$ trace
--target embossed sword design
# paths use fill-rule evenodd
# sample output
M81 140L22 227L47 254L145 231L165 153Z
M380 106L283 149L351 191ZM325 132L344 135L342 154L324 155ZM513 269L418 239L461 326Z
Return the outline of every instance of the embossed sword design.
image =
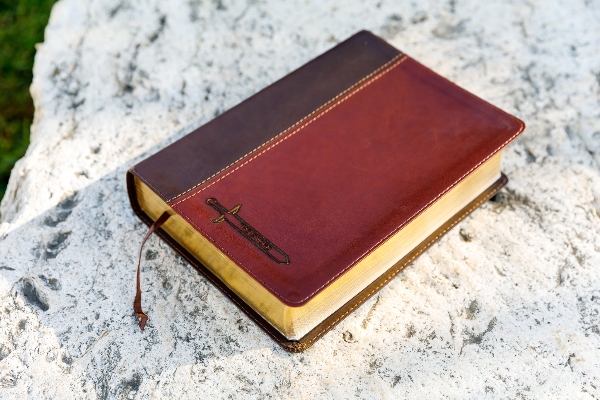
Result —
M208 198L206 201L207 204L219 212L220 216L212 220L212 223L221 223L225 222L253 243L258 248L273 260L280 264L290 264L290 259L288 255L245 221L238 214L242 206L242 203L229 210L222 205L214 198ZM236 222L233 221L226 216L231 215ZM282 260L279 256L283 256Z

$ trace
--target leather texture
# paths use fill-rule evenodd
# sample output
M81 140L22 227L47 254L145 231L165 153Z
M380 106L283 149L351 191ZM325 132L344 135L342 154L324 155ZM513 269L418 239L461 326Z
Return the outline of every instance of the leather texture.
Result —
M413 219L521 133L525 127L521 121L465 91L416 62L372 34L363 31L132 168L127 175L128 192L133 209L148 226L153 222L140 208L136 197L133 174L142 180L203 235L285 304L292 306L303 305ZM207 277L288 351L302 351L333 326L401 269L393 268L299 341L288 341L163 231L156 232ZM442 233L506 183L504 175L500 181L397 264L403 267ZM206 202L212 197L251 226L250 240L227 223L214 223L221 215ZM289 258L289 264L276 262L265 253L271 251L265 243L274 245Z
M417 216L515 138L524 129L522 122L461 89L405 55L401 55L306 119L232 165L210 180L170 202L170 206L237 264L289 307L303 305ZM229 208L242 203L239 215L290 257L289 266L274 262L252 243L226 224L215 224L212 220L220 215L205 202L212 197Z
M218 288L252 320L277 343L284 349L290 352L297 353L304 351L311 346L320 338L333 328L352 312L377 292L386 284L458 223L471 213L484 202L493 197L509 180L503 173L501 178L423 241L385 273L329 317L299 340L288 340L214 275L211 271L198 261L183 247L160 228L155 231L160 237L182 256L214 285ZM138 217L150 227L154 222L139 206L135 192L134 179L132 174L127 174L127 186L132 208Z
M366 31L361 31L338 45L199 128L135 166L132 172L145 182L165 201L171 200L222 170L230 164L291 126L399 54L398 50L376 36Z

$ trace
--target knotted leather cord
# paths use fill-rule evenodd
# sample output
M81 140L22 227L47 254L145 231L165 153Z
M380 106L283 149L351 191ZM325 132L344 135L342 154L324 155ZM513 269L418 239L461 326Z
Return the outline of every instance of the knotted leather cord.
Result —
M133 305L134 311L137 316L140 317L139 326L142 331L144 330L148 317L142 310L141 301L141 295L140 274L142 254L143 247L145 243L150 236L155 230L159 228L167 221L170 216L169 212L163 212L159 218L151 225L148 231L141 244L138 262L137 271L137 278L136 293Z

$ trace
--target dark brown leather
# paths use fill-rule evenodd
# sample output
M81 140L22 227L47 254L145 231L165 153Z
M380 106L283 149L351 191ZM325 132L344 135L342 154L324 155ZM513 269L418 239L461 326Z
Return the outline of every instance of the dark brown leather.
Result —
M266 145L237 162L212 179L170 203L171 207L237 264L285 304L292 306L302 306L406 225L517 136L523 129L522 122L463 90L406 56L401 56L365 81ZM289 256L289 266L274 262L259 248L226 224L212 223L219 214L205 202L212 197L228 207L243 204L239 216Z
M501 178L432 234L379 278L352 299L329 317L299 340L288 340L234 293L208 269L194 258L190 253L161 229L155 230L157 234L227 296L276 342L287 351L296 353L304 351L330 330L332 329L354 310L360 306L407 266L416 258L438 240L453 227L472 212L484 202L494 196L509 180L503 173ZM153 223L152 219L142 211L135 196L133 175L127 174L129 196L133 210L140 219L150 227Z
M362 32L131 169L127 176L128 190L133 209L149 226L152 222L138 207L133 177L134 173L235 262L286 304L296 306L304 304L429 206L522 132L524 126L522 122L452 84L367 32ZM244 303L186 251L160 229L156 232L202 272L279 343L290 351L301 351L334 325L357 305L347 305L299 341L288 341ZM213 197L228 209L232 208L253 229L247 229L239 220L235 222L245 235L225 223L212 223L220 214L205 201ZM289 265L274 261L267 253L276 256L271 245L275 245ZM363 292L350 303L359 304L369 296ZM431 243L424 244L410 254L418 254ZM498 181L493 192L506 181Z
M334 97L397 55L399 51L371 33L362 31L234 107L191 133L135 166L134 173L148 184L165 201L172 199L203 181L297 122Z
M141 276L140 278L141 268L142 252L144 245L148 239L155 230L159 228L168 220L170 216L168 212L164 212L150 227L145 236L140 246L136 278L136 293L133 304L134 313L140 318L139 325L140 329L143 331L146 325L148 318L148 316L143 312L141 302Z

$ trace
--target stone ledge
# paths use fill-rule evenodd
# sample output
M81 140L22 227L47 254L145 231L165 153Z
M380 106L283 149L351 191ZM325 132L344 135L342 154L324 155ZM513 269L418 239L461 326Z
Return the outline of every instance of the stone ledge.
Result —
M36 108L32 142L25 157L15 167L0 212L0 398L245 397L249 398L546 397L600 397L600 125L599 8L591 2L495 2L485 5L478 1L454 3L372 2L291 3L272 0L255 3L147 1L142 4L104 0L90 1L61 0L56 4L36 58L32 91ZM150 238L144 260L145 299L151 319L145 332L140 332L131 311L136 251L146 229L129 208L123 174L132 165L362 28L372 30L429 67L527 122L528 131L505 151L503 170L512 180L496 201L487 203L424 254L390 284L304 354L286 354L203 278L156 238Z

